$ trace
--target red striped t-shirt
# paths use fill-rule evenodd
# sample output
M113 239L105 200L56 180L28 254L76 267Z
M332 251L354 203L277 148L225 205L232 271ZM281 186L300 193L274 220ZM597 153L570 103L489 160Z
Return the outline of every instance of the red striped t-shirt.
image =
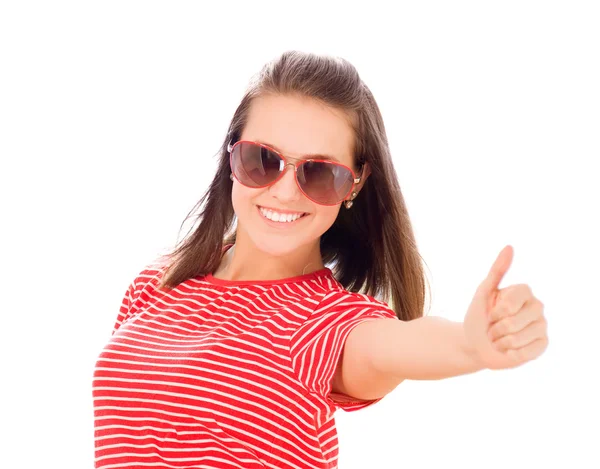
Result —
M95 426L95 468L212 468L275 469L336 468L338 458L338 440L333 413L339 408L348 411L358 410L380 400L360 401L331 392L331 382L346 339L353 327L366 320L397 317L386 304L366 295L346 291L327 268L302 276L274 281L238 282L218 279L209 274L186 280L168 292L156 288L166 267L154 263L146 267L129 286L124 297L111 339L99 356L94 372L93 389Z

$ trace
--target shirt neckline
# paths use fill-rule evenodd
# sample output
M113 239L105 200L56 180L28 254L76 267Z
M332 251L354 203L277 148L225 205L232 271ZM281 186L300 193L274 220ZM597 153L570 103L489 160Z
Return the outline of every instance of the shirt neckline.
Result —
M326 267L325 268L303 275L280 279L266 280L245 280L241 281L220 279L213 276L212 273L206 274L205 279L209 283L218 285L227 286L250 285L270 285L301 282L315 279L322 276L332 275L332 271Z
M224 286L251 285L271 285L278 284L293 283L311 280L323 276L332 276L331 268L325 267L310 273L297 276L280 279L266 280L245 280L241 281L220 279L221 278L216 278L210 273L206 274L204 279L208 282L212 284ZM234 245L230 244L223 247L223 254Z

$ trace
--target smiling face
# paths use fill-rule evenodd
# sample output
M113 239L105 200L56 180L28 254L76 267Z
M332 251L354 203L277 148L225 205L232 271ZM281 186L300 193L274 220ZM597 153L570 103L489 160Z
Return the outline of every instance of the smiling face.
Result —
M293 167L288 165L282 178L271 186L263 188L248 188L234 180L232 192L232 204L238 220L237 235L238 242L245 240L251 241L260 251L275 256L282 256L295 253L299 249L308 252L318 249L320 236L330 228L339 212L342 203L332 206L319 205L307 198L298 188ZM353 159L354 132L346 114L341 111L324 105L313 99L294 96L264 95L254 99L250 108L247 122L240 139L264 143L295 162L312 154L326 155L356 171ZM295 219L300 213L305 215Z

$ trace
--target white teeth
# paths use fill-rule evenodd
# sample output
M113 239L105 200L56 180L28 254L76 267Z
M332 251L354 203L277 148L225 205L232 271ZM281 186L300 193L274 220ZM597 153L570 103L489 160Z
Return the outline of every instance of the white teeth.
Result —
M259 207L259 209L264 216L272 221L284 223L288 222L292 222L304 215L302 214L290 214L292 213L285 214L273 211L273 210L262 208L264 207Z

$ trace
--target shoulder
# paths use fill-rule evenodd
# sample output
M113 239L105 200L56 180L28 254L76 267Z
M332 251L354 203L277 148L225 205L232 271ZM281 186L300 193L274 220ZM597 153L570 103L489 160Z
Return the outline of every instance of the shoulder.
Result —
M397 317L396 314L390 306L384 302L372 296L365 294L356 292L352 292L342 288L337 290L332 291L325 295L319 304L317 309L321 311L325 310L342 311L357 310L366 313L378 311L387 316Z
M301 342L327 334L332 333L337 337L337 331L350 329L361 322L370 319L397 318L395 312L385 303L365 294L350 292L343 289L331 291L319 298L315 298L314 304L292 336L292 342L297 341Z
M168 266L165 262L159 259L155 259L142 267L134 277L130 285L130 293L134 301L141 296L145 296L152 295L158 288L162 278Z
M136 276L134 282L139 286L157 286L162 278L168 266L162 263L153 261L142 268Z

